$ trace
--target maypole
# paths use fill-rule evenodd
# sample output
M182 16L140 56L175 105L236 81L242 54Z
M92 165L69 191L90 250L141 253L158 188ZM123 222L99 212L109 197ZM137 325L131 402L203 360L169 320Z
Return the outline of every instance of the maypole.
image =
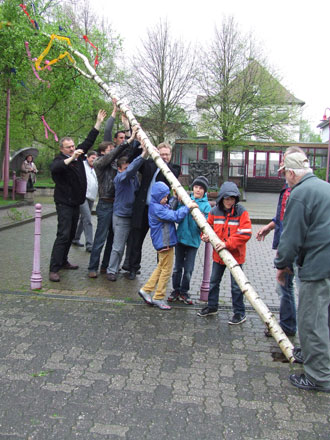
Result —
M157 166L162 172L171 186L176 192L184 204L188 205L191 201L190 197L164 161L160 157L159 153L139 124L129 107L122 101L98 75L95 70L91 65L87 57L70 46L70 52L82 60L88 72L83 71L74 61L73 68L85 77L96 82L109 98L116 99L118 108L128 119L132 127L138 126L136 136L141 143L144 143L149 154L155 162ZM294 362L293 351L293 346L279 325L275 317L268 308L254 289L237 262L228 250L224 249L219 252L221 258L232 274L243 293L268 328L289 362ZM208 235L213 248L221 242L198 208L193 208L191 213L202 232Z

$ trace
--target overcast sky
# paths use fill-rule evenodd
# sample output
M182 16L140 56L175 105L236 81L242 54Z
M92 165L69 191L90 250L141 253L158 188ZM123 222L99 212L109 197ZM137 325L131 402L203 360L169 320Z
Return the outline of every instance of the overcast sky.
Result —
M261 43L270 65L274 67L282 78L282 84L298 98L305 102L304 118L310 120L313 130L317 132L316 127L323 115L325 108L330 106L330 0L307 1L291 0L233 0L229 1L213 0L174 0L156 1L146 0L127 1L93 0L91 5L106 16L115 29L123 38L126 51L130 53L138 46L139 42L146 34L146 28L151 27L161 19L167 19L173 36L177 37L188 43L203 43L212 38L215 26L221 27L223 15L233 15L243 33L252 31L257 41ZM330 109L326 115L330 116Z

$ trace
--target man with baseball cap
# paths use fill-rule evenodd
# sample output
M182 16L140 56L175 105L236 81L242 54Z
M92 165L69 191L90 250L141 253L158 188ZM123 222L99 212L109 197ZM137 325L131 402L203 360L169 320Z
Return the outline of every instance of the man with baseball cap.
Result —
M298 267L301 284L299 290L298 326L305 373L300 375L294 374L290 376L290 384L303 389L330 392L330 349L329 320L330 296L330 185L315 176L305 155L299 152L294 152L285 156L283 164L279 170L284 170L286 181L292 189L286 208L283 225L283 230L278 248L278 252L275 262L278 282L283 283L285 275L295 260Z

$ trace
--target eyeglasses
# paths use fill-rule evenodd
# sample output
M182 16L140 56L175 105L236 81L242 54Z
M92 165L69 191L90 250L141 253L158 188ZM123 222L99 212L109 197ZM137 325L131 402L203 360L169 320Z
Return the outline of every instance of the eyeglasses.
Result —
M74 143L73 145L65 146L61 147L64 149L68 149L75 148L75 147Z

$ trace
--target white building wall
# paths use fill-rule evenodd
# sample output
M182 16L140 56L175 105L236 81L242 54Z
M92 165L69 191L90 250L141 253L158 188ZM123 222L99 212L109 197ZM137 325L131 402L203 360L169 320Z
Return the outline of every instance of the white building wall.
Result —
M326 127L322 128L321 133L320 132L322 142L329 142L329 123Z

